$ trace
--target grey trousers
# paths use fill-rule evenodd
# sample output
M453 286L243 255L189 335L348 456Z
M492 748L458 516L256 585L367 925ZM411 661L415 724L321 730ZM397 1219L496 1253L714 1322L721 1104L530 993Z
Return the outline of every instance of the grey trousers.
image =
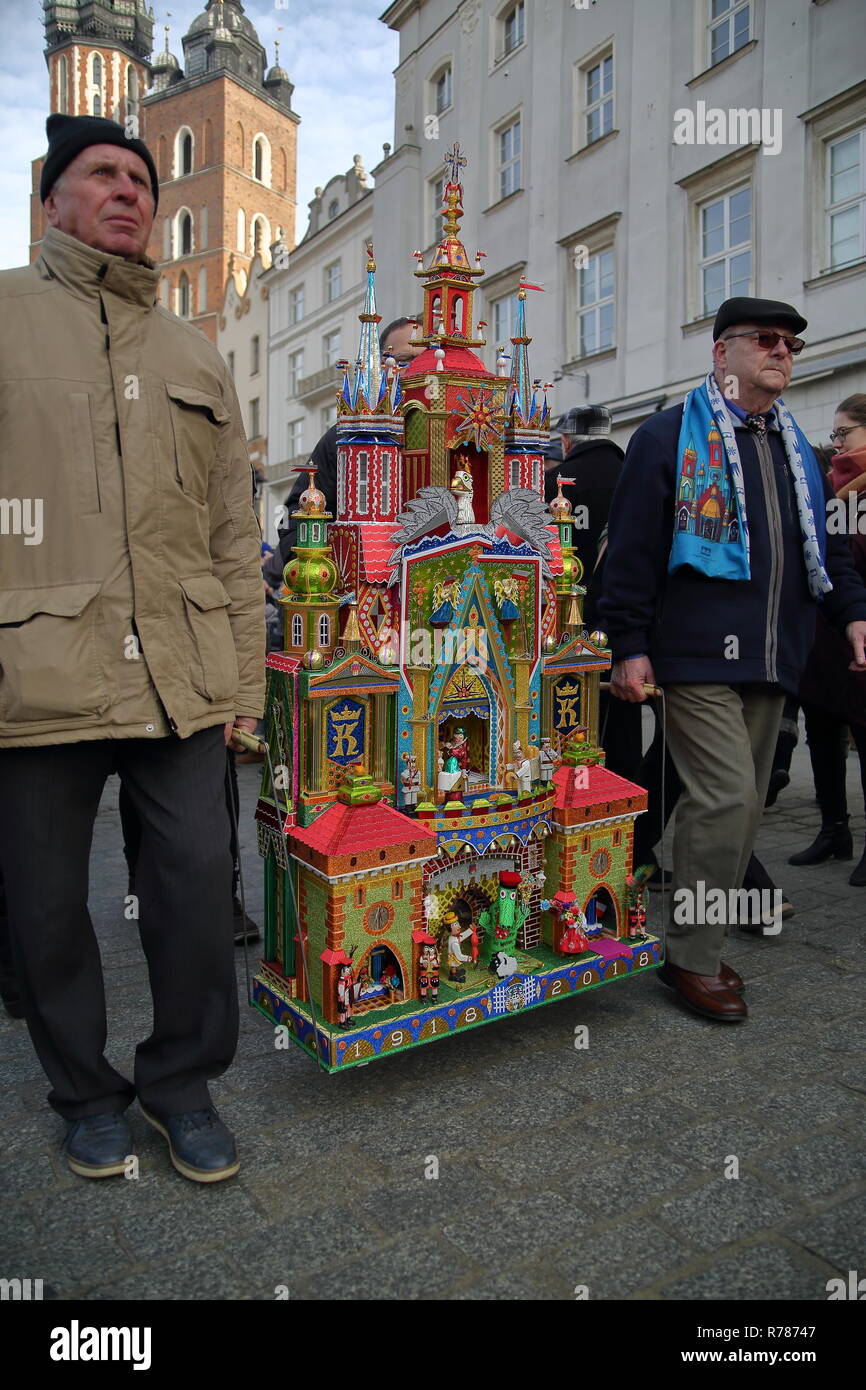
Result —
M673 920L678 889L689 889L699 903L710 889L739 890L753 849L764 804L785 696L778 687L766 685L682 684L664 687L668 746L684 788L677 806L673 841L671 921L667 928L667 958L675 965L698 974L717 975L725 932L725 922L677 922Z

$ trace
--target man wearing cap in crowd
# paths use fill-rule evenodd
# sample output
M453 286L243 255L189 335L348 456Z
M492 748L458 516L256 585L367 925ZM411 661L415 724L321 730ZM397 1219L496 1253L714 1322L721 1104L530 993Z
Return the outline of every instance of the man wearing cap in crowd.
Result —
M585 525L575 525L573 532L574 548L584 567L584 584L589 579L595 565L600 537L607 523L610 505L622 468L623 450L610 438L611 416L606 407L598 405L571 408L555 422L551 433L560 433L562 440L562 459L548 459L545 480L545 498L548 503L556 496L558 477L571 481L565 492L578 516L577 507L585 508Z
M252 479L238 404L228 371L205 335L156 305L159 274L145 254L159 197L157 172L147 147L109 119L51 115L40 192L49 225L34 265L0 274L1 494L9 498L24 490L44 507L44 547L4 541L0 551L0 862L6 886L15 968L30 1036L51 1085L49 1103L67 1121L66 1160L76 1174L97 1178L124 1172L134 1147L125 1112L136 1094L149 1121L167 1138L174 1166L188 1178L208 1183L232 1176L239 1166L234 1140L212 1106L207 1083L229 1067L237 1044L238 1008L234 966L225 752L234 723L251 732L264 706L264 630L259 528L252 504ZM117 771L143 826L133 906L149 967L154 1029L136 1051L133 1083L105 1058L106 1010L99 949L87 908L89 857L95 818L106 779Z
M854 669L866 669L866 590L856 572L844 537L826 534L826 501L833 496L810 447L782 400L807 321L789 304L756 298L733 298L721 304L714 323L713 370L681 403L650 417L631 438L612 507L599 619L610 639L614 662L611 689L626 702L643 702L646 684L664 687L668 746L683 785L674 831L672 918L667 928L667 960L658 975L692 1010L715 1020L737 1022L747 1017L742 978L721 960L725 922L700 920L717 914L698 910L712 889L739 890L755 842L786 692L795 693L811 646L818 602L830 623L848 635Z

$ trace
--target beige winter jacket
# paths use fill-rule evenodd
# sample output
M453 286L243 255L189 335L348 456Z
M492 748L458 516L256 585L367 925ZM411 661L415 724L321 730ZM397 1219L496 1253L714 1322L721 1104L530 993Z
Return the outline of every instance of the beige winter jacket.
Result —
M238 405L229 374L218 353L199 331L154 304L158 274L49 229L36 264L0 274L0 746L56 744L90 739L180 736L264 709L264 601L260 565L260 531L252 505L251 473Z

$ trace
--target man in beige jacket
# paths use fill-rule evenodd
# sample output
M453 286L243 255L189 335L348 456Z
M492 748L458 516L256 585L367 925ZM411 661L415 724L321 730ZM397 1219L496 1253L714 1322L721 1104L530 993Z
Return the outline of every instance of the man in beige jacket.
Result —
M212 1106L206 1082L230 1066L237 1040L228 818L224 792L225 750L234 721L251 731L264 703L264 620L259 528L252 506L251 474L236 396L223 360L199 331L156 305L158 274L145 254L158 199L158 178L148 149L111 120L54 115L48 119L49 147L40 189L49 226L36 264L0 274L0 492L5 508L0 546L0 863L6 883L15 964L31 1038L52 1086L48 1101L67 1120L66 1158L74 1172L95 1178L121 1172L133 1145L124 1112L136 1093L147 1118L167 1137L174 1167L193 1180L217 1182L239 1167L234 1141ZM106 1012L99 950L87 909L89 856L94 820L107 776L117 771L143 824L137 883L141 937L148 962L154 1009L153 1032L136 1048L134 1085L105 1059Z

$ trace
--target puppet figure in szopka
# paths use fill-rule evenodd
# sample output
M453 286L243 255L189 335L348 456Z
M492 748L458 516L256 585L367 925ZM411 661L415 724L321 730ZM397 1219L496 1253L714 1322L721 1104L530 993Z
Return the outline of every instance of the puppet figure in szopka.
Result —
M578 954L590 949L585 913L579 908L574 892L559 890L552 899L543 901L541 906L555 917L561 931L558 942L558 950L565 955Z
M403 804L406 809L413 810L417 807L421 781L420 773L415 755L409 755L406 766L401 773L401 783L403 791Z
M338 1021L341 1027L346 1027L352 1022L356 980L352 960L355 950L354 946L351 951L341 964L337 980L337 999Z
M445 760L444 770L449 773L468 769L469 763L469 749L467 737L463 728L459 727L455 730L453 738L444 746L448 755Z
M443 917L443 922L448 932L448 951L449 979L459 983L465 982L465 965L471 958L461 950L461 943L471 935L471 928L467 928L461 932L459 919L454 911L448 910Z
M521 900L518 890L521 884L521 875L513 871L500 871L498 877L500 886L498 899L480 914L479 923L485 930L484 964L489 964L494 952L509 954L514 951L518 934L528 915L528 909Z
M466 469L458 469L455 473L449 486L457 502L457 511L455 519L455 529L464 526L474 526L475 522L473 506L473 485L471 475Z
M646 885L654 870L654 865L646 865L637 869L634 873L626 877L628 935L631 939L646 936Z
M429 992L430 1000L434 1003L438 1001L440 958L435 939L428 934L424 937L419 959L419 992L421 1000L426 1000Z
M561 761L560 753L553 747L549 737L542 737L539 752L539 769L540 781L545 784L553 783L555 772Z

